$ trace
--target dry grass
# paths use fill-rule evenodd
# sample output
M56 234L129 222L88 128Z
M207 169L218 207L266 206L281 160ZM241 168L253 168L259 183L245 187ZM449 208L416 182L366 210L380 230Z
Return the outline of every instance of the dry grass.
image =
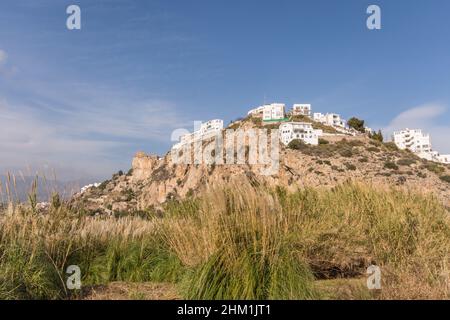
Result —
M234 185L223 188L217 187L210 189L202 198L198 213L190 218L164 220L162 224L167 241L172 249L186 265L193 267L206 265L212 259L233 274L234 263L238 264L237 272L245 272L246 264L243 253L249 254L256 269L261 268L258 281L269 281L264 272L272 272L271 267L287 253L293 263L299 264L306 263L317 279L356 277L363 275L370 264L375 263L381 267L385 276L381 298L391 299L402 298L448 298L448 272L450 253L450 227L448 211L433 196L404 192L394 189L383 189L361 184L346 184L331 190L315 190L309 189L290 194L281 189L274 191L253 188L245 185ZM267 298L271 293L266 292L254 298ZM213 293L208 298L217 298ZM204 280L214 283L215 279ZM206 296L194 296L198 299ZM218 260L217 255L224 258Z
M144 219L137 217L88 217L65 206L53 206L45 213L38 212L29 206L11 204L0 211L0 299L62 299L83 297L83 292L75 293L67 290L65 283L67 266L73 264L79 265L83 273L82 284L90 290L89 297L94 299L120 297L140 299L153 298L150 293L156 282L173 283L184 298L207 299L449 299L450 228L449 213L432 195L358 183L348 183L331 189L304 189L290 194L281 188L270 189L242 184L208 187L200 198L166 204L163 218ZM376 263L382 269L382 290L374 295L361 285L367 266ZM167 293L156 293L155 298L178 298L171 285ZM165 288L156 286L156 292Z
M99 285L86 288L83 293L81 299L86 300L179 300L180 297L174 284L168 283L135 283L113 282L106 285Z

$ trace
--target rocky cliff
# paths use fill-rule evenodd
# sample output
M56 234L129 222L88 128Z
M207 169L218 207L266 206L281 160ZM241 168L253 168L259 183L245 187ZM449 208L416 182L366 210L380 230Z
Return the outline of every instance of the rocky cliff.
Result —
M443 165L423 160L408 151L399 150L390 143L382 143L366 137L327 137L317 146L298 145L291 148L280 147L280 164L278 173L270 176L261 174L259 165L196 165L174 164L169 153L163 157L148 155L138 151L132 162L132 169L126 174L116 174L109 180L104 182L97 188L92 188L82 194L75 195L72 204L89 212L101 214L122 214L132 212L157 212L163 209L165 203L170 200L178 200L197 195L208 185L226 184L233 180L240 182L246 181L254 185L263 185L271 187L281 186L289 190L308 187L322 187L329 188L349 180L359 180L380 185L392 186L435 194L446 206L450 206L450 169L448 165Z

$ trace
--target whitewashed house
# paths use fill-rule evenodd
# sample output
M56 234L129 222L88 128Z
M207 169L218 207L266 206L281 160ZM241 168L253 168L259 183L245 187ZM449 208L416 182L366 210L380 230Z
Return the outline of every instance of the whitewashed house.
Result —
M329 113L324 114L320 113L314 113L313 116L313 120L322 124L338 128L345 128L346 126L346 121L342 119L341 118L339 114Z
M82 187L80 191L81 194L85 193L88 190L95 187L96 188L100 186L102 184L100 183L92 183L94 184L90 184Z
M179 149L188 144L204 139L206 139L215 135L223 129L223 120L218 119L214 119L201 124L199 129L191 133L180 136L180 142L177 143L171 148L175 149Z
M264 105L263 114L263 121L274 121L283 120L285 117L285 104L277 103L273 103L268 105Z
M442 163L446 164L450 164L450 154L445 154L447 155L437 155L436 157L436 161Z
M311 104L294 104L292 108L292 115L302 115L310 117L311 115Z
M407 149L417 154L422 154L422 158L432 157L431 153L432 151L430 136L429 134L423 134L421 129L411 129L405 128L407 129L393 132L393 140L397 147L402 150Z
M259 106L259 107L252 109L249 111L248 110L248 114L249 116L260 117L262 118L264 109L265 106Z
M288 145L292 140L297 139L301 140L307 144L318 145L318 141L319 137L323 134L322 130L317 130L313 129L312 124L305 122L287 122L281 124L279 128L280 139L283 144Z
M432 161L438 162L446 164L450 164L450 155L440 155L439 152L432 150L431 138L429 134L424 134L421 129L409 129L407 128L402 130L394 132L393 136L393 140L399 149L407 149L415 153L420 157L427 160Z
M206 134L213 133L217 133L217 132L222 130L223 128L223 120L219 119L214 119L201 124L200 130L199 131L201 136L208 135Z

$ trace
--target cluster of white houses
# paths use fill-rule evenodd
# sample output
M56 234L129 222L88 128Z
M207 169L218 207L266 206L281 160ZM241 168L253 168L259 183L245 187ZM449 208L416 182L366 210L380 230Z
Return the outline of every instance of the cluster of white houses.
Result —
M394 132L393 135L393 140L397 147L403 150L407 149L413 152L422 158L432 161L448 164L450 164L450 155L440 155L438 151L432 151L431 138L429 134L425 134L419 129L409 129L407 128L402 130Z
M197 141L202 140L209 138L213 136L222 130L223 130L223 120L218 119L214 119L201 124L199 129L191 133L180 136L180 141L173 146L173 149L179 149L186 145Z
M280 140L284 145L288 145L293 139L298 139L308 144L317 145L319 141L319 137L325 134L324 132L313 128L312 123L291 121L286 117L285 104L279 103L272 103L263 105L253 109L248 112L248 116L261 118L263 123L280 123L279 130ZM431 141L429 134L423 134L421 130L404 129L393 133L393 140L400 149L408 149L415 153L420 157L429 160L444 163L450 163L450 155L441 155L437 152L432 150ZM331 113L312 113L311 104L294 104L288 115L297 116L304 116L314 121L333 128L340 133L353 135L360 134L353 129L347 126L346 120L342 119L339 114ZM186 134L180 137L180 141L173 146L173 149L179 149L186 145L194 142L212 137L223 130L223 120L215 119L201 124L200 128L192 133ZM366 127L366 132L372 133L371 129Z
M264 123L281 123L279 129L281 142L286 145L295 139L299 139L308 144L317 145L319 137L323 135L323 131L314 129L310 122L289 122L289 118L286 117L285 104L279 103L270 103L253 109L248 112L248 116L261 118ZM338 114L333 114L329 113L325 114L311 112L311 104L294 104L289 115L302 115L307 117L314 121L333 127L339 132L355 135L355 132L350 129L346 126L346 121L342 119ZM223 130L223 120L215 119L202 124L200 128L192 133L186 134L180 137L180 141L173 146L173 149L179 149L186 145L212 136Z

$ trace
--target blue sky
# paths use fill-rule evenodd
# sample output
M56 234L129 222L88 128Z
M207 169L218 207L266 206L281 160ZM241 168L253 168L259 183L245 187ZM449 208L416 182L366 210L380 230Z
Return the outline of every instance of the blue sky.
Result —
M355 115L364 119L374 129L382 128L386 133L404 127L421 127L432 134L434 148L442 153L450 153L450 24L448 20L450 2L446 0L386 1L347 0L281 1L199 1L131 1L3 0L0 6L0 172L29 168L53 168L62 179L85 177L103 178L120 169L127 170L135 151L164 154L171 147L170 134L176 128L192 129L194 120L224 119L226 123L246 114L247 110L264 102L311 103L314 111L340 113L345 119ZM80 5L82 13L82 30L69 32L66 27L66 7L72 4ZM366 8L371 4L380 5L382 12L382 30L372 32L366 28Z

